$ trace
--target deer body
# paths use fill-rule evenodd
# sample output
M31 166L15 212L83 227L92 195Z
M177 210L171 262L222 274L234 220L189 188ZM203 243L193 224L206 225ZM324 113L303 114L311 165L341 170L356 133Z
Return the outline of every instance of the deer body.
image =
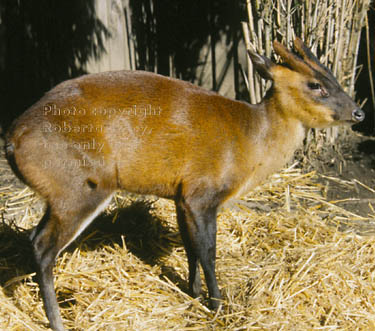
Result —
M216 218L217 208L230 197L245 194L288 161L303 140L306 128L327 126L343 122L353 123L363 119L363 113L340 88L329 72L318 63L298 39L295 44L305 61L296 58L277 42L274 47L291 68L280 66L253 52L249 52L254 64L263 77L274 81L274 86L259 106L229 99L182 81L144 72L121 71L88 75L62 83L53 89L15 121L7 136L6 152L10 163L17 174L46 200L47 212L31 235L40 287L47 315L54 330L64 330L53 286L52 268L56 258L108 204L114 192L120 189L142 194L151 194L175 200L178 222L189 263L189 286L193 296L199 296L201 284L198 266L202 265L213 307L217 308L221 297L215 274Z
M52 196L62 183L52 186L59 174L81 168L80 181L88 180L106 190L120 189L141 194L153 194L166 198L174 198L180 185L184 195L200 190L203 196L207 189L222 192L223 201L235 194L243 195L288 161L304 138L305 128L298 120L284 117L265 103L253 105L225 98L215 93L203 90L189 83L145 72L119 71L90 75L69 81L69 95L66 94L66 82L57 86L18 119L17 126L25 128L20 136L13 140L18 152L26 161L17 162L19 169L42 196ZM38 177L27 175L29 167L41 167L44 172L38 172ZM38 153L26 156L22 154L22 150L38 149ZM143 98L126 93L142 89ZM93 82L100 92L91 92ZM117 85L108 87L115 80ZM105 93L112 97L105 100Z

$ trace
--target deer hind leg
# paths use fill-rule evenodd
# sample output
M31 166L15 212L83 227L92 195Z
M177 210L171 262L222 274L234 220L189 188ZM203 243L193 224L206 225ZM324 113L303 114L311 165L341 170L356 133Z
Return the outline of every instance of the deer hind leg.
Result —
M95 191L90 194L75 196L71 193L65 197L58 197L60 203L53 204L52 202L58 200L47 201L48 205L46 213L31 235L31 239L36 267L37 277L46 313L49 320L51 328L58 331L64 330L54 289L53 272L53 267L56 259L60 252L70 244L95 218L106 207L110 201L112 196L112 192L103 192ZM60 207L65 206L66 210ZM65 201L65 204L60 202Z

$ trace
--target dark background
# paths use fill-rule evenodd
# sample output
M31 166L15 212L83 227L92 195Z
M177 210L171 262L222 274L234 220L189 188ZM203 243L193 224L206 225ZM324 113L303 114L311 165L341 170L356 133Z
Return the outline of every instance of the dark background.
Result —
M24 0L0 0L0 124L5 130L14 118L23 112L46 92L61 81L85 74L85 65L90 58L98 58L106 51L103 45L105 38L110 38L110 33L96 16L95 11L94 0L66 0L62 1L40 0L36 1ZM240 21L247 21L246 2L229 0L130 0L131 20L131 30L135 45L137 69L153 71L156 67L159 74L170 75L169 57L173 58L175 76L199 84L200 80L196 73L201 48L210 41L211 51L220 38L228 45L232 45L228 54L233 60L235 71L234 84L233 88L238 99L247 99L245 87L239 77L237 50L237 44L242 35ZM361 40L359 63L363 67L356 86L357 96L361 100L369 98L364 108L367 114L366 121L357 128L369 134L374 132L373 105L370 94L369 73L367 62L366 34L364 30ZM372 59L372 70L374 67L373 59L374 45L374 10L369 12ZM217 90L219 85L215 73L215 61L212 63L212 89Z

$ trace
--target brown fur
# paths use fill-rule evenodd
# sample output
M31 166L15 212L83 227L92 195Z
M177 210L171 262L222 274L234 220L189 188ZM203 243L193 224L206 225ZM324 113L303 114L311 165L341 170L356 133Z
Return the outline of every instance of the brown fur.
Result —
M333 122L330 110L321 106L313 105L301 95L301 86L307 78L286 68L276 67L274 71L275 79L281 82L275 87L274 97L260 107L230 100L187 83L144 72L119 72L85 76L71 81L75 93L66 94L66 82L56 87L19 119L15 130L8 140L16 146L15 157L20 171L32 186L43 196L50 194L60 188L50 184L56 181L56 171L68 171L59 160L80 160L84 157L97 161L100 167L86 167L87 177L101 177L96 180L109 189L123 189L144 194L152 193L164 197L174 197L177 187L182 181L183 187L202 186L195 181L204 178L206 185L220 187L230 183L234 191L240 189L243 174L250 174L260 180L254 181L254 185L286 162L303 138L300 127L321 127L329 125ZM45 106L53 104L60 109L86 109L86 115L53 115L45 112ZM158 113L148 116L126 114L127 110L134 109L134 104L139 108L150 105ZM85 128L90 124L99 129L92 132L54 132L53 127L62 128L66 127ZM81 145L95 139L95 143L103 147L99 153L94 149L82 150ZM109 116L91 114L94 109L116 110L116 114ZM225 162L225 156L230 154L233 159L231 163ZM285 147L285 153L278 153L279 146ZM272 160L267 162L266 155L272 155ZM275 165L268 170L268 162ZM50 161L44 168L42 162ZM290 79L282 79L286 74ZM18 133L19 128L23 128L22 133ZM38 153L28 153L37 149ZM118 110L126 112L120 114Z

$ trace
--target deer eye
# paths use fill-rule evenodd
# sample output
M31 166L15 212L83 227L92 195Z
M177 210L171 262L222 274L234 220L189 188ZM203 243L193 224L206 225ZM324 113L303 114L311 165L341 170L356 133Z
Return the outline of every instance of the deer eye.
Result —
M321 85L318 83L313 82L309 82L308 85L308 87L312 90L317 90L321 89Z
M309 82L308 85L309 89L315 94L316 94L320 97L325 98L329 97L329 92L319 83L313 82Z

